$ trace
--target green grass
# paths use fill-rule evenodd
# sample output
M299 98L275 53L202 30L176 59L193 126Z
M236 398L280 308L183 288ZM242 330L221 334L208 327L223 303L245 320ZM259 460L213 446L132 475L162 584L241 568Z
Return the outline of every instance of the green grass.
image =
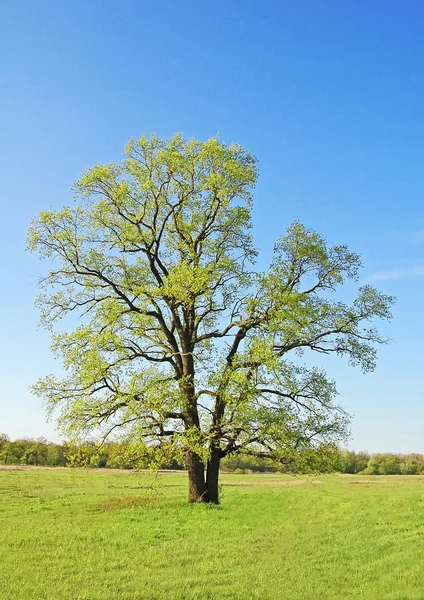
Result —
M182 474L168 474L158 478L141 474L123 472L19 469L0 471L0 600L222 600L229 599L350 600L422 600L424 596L424 477L379 477L329 476L296 480L282 476L227 475L223 477L222 504L218 507L186 504L186 477Z

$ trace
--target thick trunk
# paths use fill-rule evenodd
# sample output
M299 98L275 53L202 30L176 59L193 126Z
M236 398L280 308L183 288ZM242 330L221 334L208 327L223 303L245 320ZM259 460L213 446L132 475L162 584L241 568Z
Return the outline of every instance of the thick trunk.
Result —
M218 504L219 502L219 472L221 456L220 448L212 450L210 458L207 464L206 484L207 492L207 502Z
M198 455L192 451L188 450L186 454L186 458L188 473L189 484L188 499L189 502L207 502L207 490L205 481L204 464Z
M188 340L184 336L184 332L179 332L182 345L184 351L181 357L184 377L180 381L180 389L185 402L184 413L185 411L184 422L186 431L195 430L200 431L200 423L197 405L194 382L194 364L192 351L193 349ZM188 472L188 480L189 484L188 495L188 501L192 503L207 502L207 492L205 478L205 469L204 462L198 454L187 448L186 455L186 461Z

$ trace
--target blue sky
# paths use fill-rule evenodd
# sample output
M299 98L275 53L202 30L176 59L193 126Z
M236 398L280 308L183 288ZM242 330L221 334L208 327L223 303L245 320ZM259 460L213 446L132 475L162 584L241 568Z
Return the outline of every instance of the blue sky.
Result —
M13 437L42 435L55 440L54 424L46 424L42 403L27 390L38 377L59 368L50 356L48 335L37 327L38 316L33 306L40 263L24 250L29 218L40 211L70 202L70 186L85 169L100 161L118 160L127 138L151 131L166 137L178 132L204 140L218 133L227 142L238 141L259 158L260 177L255 196L254 231L264 267L275 240L295 218L323 233L331 243L346 243L364 256L363 282L373 280L380 289L397 297L393 323L382 330L394 340L381 350L376 372L365 376L341 362L328 362L330 374L337 379L341 403L354 415L351 447L373 451L424 452L423 296L424 292L424 3L418 2L323 0L179 2L15 0L0 6L0 193L2 212L1 254L2 258L0 376L0 429Z

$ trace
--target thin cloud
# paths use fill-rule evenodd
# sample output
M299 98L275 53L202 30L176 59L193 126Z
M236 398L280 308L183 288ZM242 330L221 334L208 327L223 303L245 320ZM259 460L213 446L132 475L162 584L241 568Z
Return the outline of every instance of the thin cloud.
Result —
M424 277L424 265L418 265L413 267L400 269L402 268L387 271L377 272L370 276L370 281L394 280L407 278L420 277Z

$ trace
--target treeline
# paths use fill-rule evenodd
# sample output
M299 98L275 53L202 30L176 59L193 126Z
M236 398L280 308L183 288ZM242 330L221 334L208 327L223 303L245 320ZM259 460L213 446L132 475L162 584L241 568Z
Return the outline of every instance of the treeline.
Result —
M62 467L79 466L86 466L92 468L138 469L155 467L165 469L181 470L186 468L183 456L176 457L174 452L167 452L166 446L161 448L160 453L156 450L124 443L112 442L104 444L100 447L93 443L77 446L68 443L58 444L50 442L44 438L31 439L25 438L11 441L7 434L0 434L0 465L22 465ZM222 469L233 472L269 472L277 470L270 462L262 458L237 455L222 459Z
M68 448L64 445L52 443L43 438L31 439L18 439L13 441L5 434L0 434L0 464L9 465L14 465L19 464L41 466L67 466L69 460L67 456Z
M99 447L94 443L77 446L68 443L58 444L50 442L44 438L11 440L6 434L0 434L0 465L26 465L60 467L83 466L94 468L138 469L155 467L165 469L185 469L184 456L177 457L164 446L160 452L152 448L140 447L126 443L110 442ZM424 454L404 454L381 453L373 454L343 450L334 453L332 461L324 470L343 473L369 475L424 474ZM295 468L291 465L276 465L263 458L236 454L222 460L222 471L239 473L260 472L301 472L301 468Z
M407 475L424 474L424 454L409 454L377 453L371 455L366 452L358 452L341 450L339 464L334 465L337 472L370 475Z

